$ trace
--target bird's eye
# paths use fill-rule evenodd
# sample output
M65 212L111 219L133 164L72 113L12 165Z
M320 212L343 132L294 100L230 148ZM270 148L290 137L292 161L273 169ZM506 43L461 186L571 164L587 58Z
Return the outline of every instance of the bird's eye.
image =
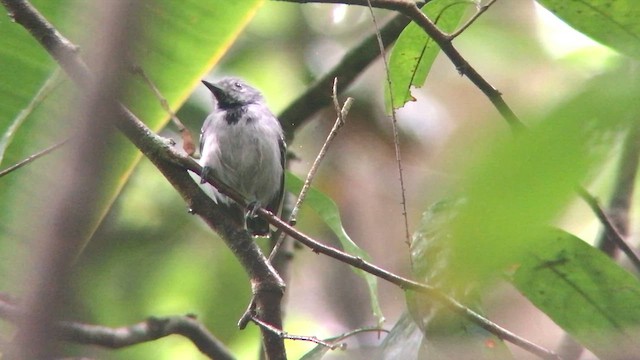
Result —
M242 90L243 88L242 84L238 82L235 82L234 85L235 88L239 90Z

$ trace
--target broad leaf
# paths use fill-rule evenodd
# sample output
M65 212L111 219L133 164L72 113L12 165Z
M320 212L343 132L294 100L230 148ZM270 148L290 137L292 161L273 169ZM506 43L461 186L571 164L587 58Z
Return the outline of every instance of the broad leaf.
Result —
M222 0L214 0L204 3L196 0L181 1L159 0L145 3L140 15L143 35L136 44L137 62L156 85L174 111L182 104L198 82L221 57L261 4L263 0L249 0L233 2ZM0 104L0 132L5 133L18 114L27 107L37 92L56 67L55 62L21 26L11 21L7 15L1 15L0 20L0 31L3 35L3 45L0 49L0 90L3 100ZM45 147L73 134L72 129L65 129L65 122L53 123L57 119L63 119L67 108L74 105L67 94L72 97L83 96L68 84L43 102L31 116L25 119L6 148L3 165L10 165ZM9 243L20 244L29 223L29 209L15 211L17 207L28 205L33 207L47 206L47 199L32 198L33 190L42 185L39 174L48 173L55 174L55 169L46 168L48 161L40 160L28 167L0 180L0 208L0 223L4 225L5 240L12 239ZM87 240L101 221L122 188L140 157L139 152L122 137L109 144L110 154L106 172L109 176L101 179L103 188L94 221L85 225ZM36 0L32 3L55 26L74 43L91 42L90 34L86 30L91 25L86 22L98 15L87 15L72 5L78 2L62 0L58 1ZM160 130L167 122L168 116L162 109L155 95L136 75L132 75L127 104L153 130ZM47 186L55 190L53 182ZM55 177L47 176L48 181Z
M563 0L538 0L538 2L575 29L601 43L637 59L640 58L640 23L638 19L640 15L640 2L636 0L620 0L612 1L590 0L571 1Z
M392 50L389 60L389 67L391 86L386 85L386 107L389 112L391 108L401 108L406 102L415 100L411 94L411 86L420 87L424 84L428 73L440 49L436 43L416 24L411 22L403 31L397 40ZM466 3L455 0L436 0L428 3L422 10L430 19L434 20L441 30L447 32L453 31L459 23L467 7ZM390 92L393 98L389 97Z
M527 251L513 277L513 283L528 299L577 340L600 358L604 359L617 358L634 358L640 351L640 345L637 340L640 333L640 281L615 263L600 251L590 246L583 241L570 234L557 230L549 232Z
M469 164L462 184L467 202L452 223L452 240L454 249L452 278L464 281L489 281L505 268L517 262L531 243L541 238L541 232L559 216L570 200L575 198L574 187L587 181L600 165L602 160L615 146L619 133L640 117L640 108L636 105L640 94L638 83L630 73L618 72L594 80L585 86L583 93L560 105L527 131L514 137L509 135L486 142L489 148L485 152L474 149L475 155Z
M502 340L476 324L453 312L445 306L424 295L407 291L407 303L410 314L424 335L420 349L420 358L435 359L469 358L484 359L509 359L513 358ZM475 312L482 314L481 298L478 289L480 284L468 283L450 282L448 276L453 265L453 245L451 241L451 229L449 225L458 215L460 208L464 207L464 200L446 200L432 205L423 215L418 229L412 237L411 252L414 278L437 288L460 302ZM413 334L408 339L413 339Z

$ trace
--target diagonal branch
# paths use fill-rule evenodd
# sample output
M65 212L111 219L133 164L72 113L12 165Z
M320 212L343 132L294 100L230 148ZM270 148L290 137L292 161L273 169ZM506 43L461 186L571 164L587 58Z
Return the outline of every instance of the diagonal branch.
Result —
M578 194L587 204L595 214L603 225L607 238L625 253L637 271L640 272L640 259L633 249L626 242L623 237L599 203L598 200L584 189L580 187L576 191Z
M53 151L65 144L69 140L67 139L62 141L48 147L34 154L33 154L17 163L4 169L0 171L0 178L16 170L25 166L43 156L48 154Z
M332 95L330 90L333 82L336 77L341 85L341 89L346 89L368 65L380 56L378 45L377 35L374 33L367 37L358 45L349 51L336 66L308 87L306 91L289 105L278 117L281 121L288 142L293 138L295 130L300 127L316 112L322 108L331 104ZM385 47L387 47L396 40L402 31L411 21L403 15L397 15L385 24L380 30L380 36Z
M453 45L451 36L441 31L420 9L420 7L416 2L407 0L370 0L371 6L377 8L392 10L399 12L414 22L424 30L426 34L436 42L443 52L450 60L460 74L467 77L475 86L481 90L507 122L514 132L518 132L524 129L524 125L504 100L501 93L496 89L473 68ZM353 5L368 6L369 0L279 0L298 3L336 3Z

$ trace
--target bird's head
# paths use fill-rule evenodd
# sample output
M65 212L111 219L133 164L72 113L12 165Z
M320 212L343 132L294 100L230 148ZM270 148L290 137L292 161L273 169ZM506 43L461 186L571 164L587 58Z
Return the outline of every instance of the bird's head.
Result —
M211 83L204 80L202 82L212 93L216 100L219 109L227 109L262 102L263 98L260 92L256 89L250 86L243 81L237 78L225 78L215 83Z

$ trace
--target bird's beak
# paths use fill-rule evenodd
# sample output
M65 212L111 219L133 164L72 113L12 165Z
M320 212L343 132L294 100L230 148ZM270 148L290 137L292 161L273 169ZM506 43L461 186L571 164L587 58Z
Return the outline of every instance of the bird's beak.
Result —
M216 98L219 98L224 92L221 88L212 83L209 82L205 80L200 81L211 91Z

